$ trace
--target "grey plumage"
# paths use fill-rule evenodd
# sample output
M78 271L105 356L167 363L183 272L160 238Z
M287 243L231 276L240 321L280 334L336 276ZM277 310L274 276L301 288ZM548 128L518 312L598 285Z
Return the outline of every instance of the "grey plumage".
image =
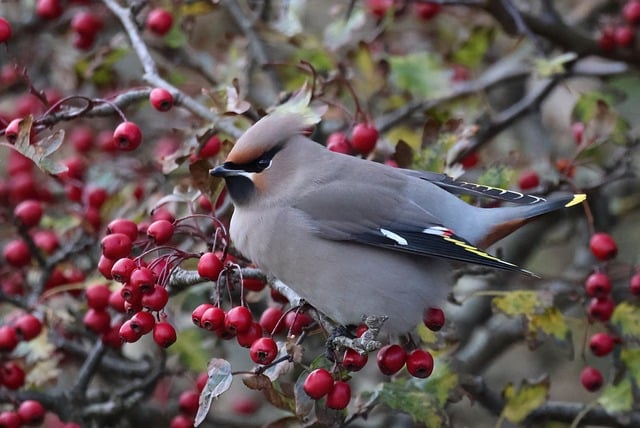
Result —
M305 125L301 116L289 113L273 113L257 122L239 139L223 165L213 169L211 173L225 178L235 209L231 222L231 238L238 249L258 266L282 281L322 312L341 324L359 323L362 314L390 317L384 327L391 333L404 333L417 325L425 308L441 304L449 292L449 259L475 263L510 270L522 270L516 266L488 254L475 246L486 246L522 225L530 218L561 207L574 205L585 198L581 195L564 195L551 200L455 181L444 175L397 169L361 159L331 152L301 134ZM520 203L508 208L484 209L469 205L454 195L463 193L481 194Z

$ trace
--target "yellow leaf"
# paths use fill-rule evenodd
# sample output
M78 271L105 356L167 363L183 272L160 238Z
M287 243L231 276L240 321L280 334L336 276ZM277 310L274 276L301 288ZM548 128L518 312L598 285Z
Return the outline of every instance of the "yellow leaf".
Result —
M622 349L620 355L620 359L625 365L627 369L628 373L631 378L635 383L636 388L640 387L640 347L636 347L634 348L628 348Z
M529 332L532 334L542 333L546 336L550 336L559 341L565 341L570 340L571 332L561 312L555 307L546 308L541 314L536 314L532 315L529 321Z
M508 316L529 315L540 313L544 308L548 306L546 302L542 301L538 292L534 291L514 291L510 292L507 292L498 296L494 297L492 302L494 310L501 312Z
M616 325L623 336L637 339L640 338L640 307L629 302L622 302L617 305L611 319L612 323Z
M539 381L530 381L526 380L522 381L520 387L516 389L512 384L508 384L503 391L503 395L505 399L505 404L501 416L514 423L519 423L525 420L528 415L546 402L548 395L550 384L549 380L546 376Z

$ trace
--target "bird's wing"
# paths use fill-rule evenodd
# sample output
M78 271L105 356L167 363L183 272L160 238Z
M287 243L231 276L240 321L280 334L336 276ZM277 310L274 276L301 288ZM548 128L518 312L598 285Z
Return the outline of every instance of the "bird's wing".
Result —
M433 172L402 169L401 172L408 176L415 177L432 183L453 194L460 195L467 195L483 197L524 205L532 205L547 202L545 198L538 196L526 194L520 192L509 190L457 180L447 175Z
M447 227L438 219L419 205L403 197L401 189L394 189L392 185L382 190L370 183L354 183L350 186L344 186L337 182L320 186L315 190L304 195L294 205L294 209L302 211L311 229L320 236L326 239L349 241L422 256L433 256L482 265L506 270L530 273L511 263L502 260L476 247ZM376 195L374 199L363 195Z

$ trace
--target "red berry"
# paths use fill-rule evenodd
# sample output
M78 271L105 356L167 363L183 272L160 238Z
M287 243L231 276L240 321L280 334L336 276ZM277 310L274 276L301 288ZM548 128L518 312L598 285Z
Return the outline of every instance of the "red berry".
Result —
M606 233L595 233L591 238L589 243L591 252L598 260L602 261L606 261L615 258L617 254L618 250L616 243L612 236Z
M418 3L414 3L415 12L421 20L427 21L432 19L440 13L441 9L441 5L435 3L427 2L423 3L422 2Z
M15 144L18 138L20 125L22 121L22 118L17 118L8 123L5 129L5 137L10 144ZM1 26L1 21L0 25ZM1 27L0 29L1 32Z
M100 31L103 25L102 19L92 13L88 11L83 10L76 13L72 19L71 24L71 28L77 33L82 36L87 37L92 37L96 35L96 33Z
M162 285L156 284L153 288L150 293L143 294L141 301L142 307L150 311L159 311L163 309L166 305L168 303L169 295L167 291Z
M203 314L207 311L207 309L214 307L214 306L208 303L203 303L196 307L192 312L192 321L196 326L201 327L202 327L202 318Z
M574 141L578 145L582 143L583 136L584 134L585 126L583 122L576 122L571 125L572 134Z
M303 388L306 394L313 399L317 400L323 397L329 393L333 387L334 383L333 377L325 368L319 368L314 370L308 375L303 384Z
M86 294L87 302L88 306L93 309L100 310L104 309L108 306L111 293L110 288L106 285L95 285L86 289L85 294Z
M253 342L250 348L250 356L253 361L257 364L264 365L269 364L274 361L278 354L278 350L276 342L272 338L268 337L262 337Z
M33 425L40 424L44 419L45 414L46 410L45 409L40 402L33 400L24 400L20 405L17 412L23 424L29 425Z
M253 322L248 330L244 332L237 334L236 339L239 345L246 348L251 348L252 344L263 336L263 331L261 325L257 322Z
M137 341L141 336L140 332L134 329L131 324L131 320L126 320L122 325L119 330L119 334L121 339L125 342L129 343L133 343Z
M154 88L150 93L149 98L150 102L155 109L159 111L164 112L169 110L173 107L174 103L174 99L172 94L167 90L163 88Z
M480 158L477 152L471 152L464 157L460 160L460 164L466 169L468 169L472 168L478 164L480 159Z
M367 10L373 15L378 18L384 17L388 10L393 7L394 1L392 0L366 0L366 6Z
M83 322L86 327L92 331L98 334L102 334L107 332L110 330L111 318L110 313L103 309L96 309L90 308L86 313L83 318Z
M15 217L23 227L29 228L38 224L42 218L43 212L42 204L36 200L29 199L21 202L15 207L14 212Z
M598 41L600 48L604 51L610 51L614 50L616 46L615 33L614 28L608 26L601 29L601 32Z
M196 379L196 388L198 392L202 392L202 391L207 384L209 380L209 378L208 373L204 372L200 372L202 373L199 373Z
M98 209L100 209L107 199L109 195L105 188L99 187L93 187L86 189L86 190L84 199L89 206Z
M70 142L76 151L84 153L88 151L93 147L94 141L94 134L92 128L85 126L75 126L69 136Z
M200 258L197 265L197 270L199 275L204 278L208 279L212 281L217 281L218 278L224 267L223 261L219 259L215 253L208 252L203 254Z
M126 121L117 126L113 134L113 140L117 148L122 151L133 151L139 146L142 140L142 134L138 126L134 122Z
M101 340L105 345L117 350L122 347L122 341L120 335L120 329L123 323L121 322L117 322L111 326L108 331L101 335Z
M139 289L142 294L145 294L152 291L155 285L156 278L152 270L146 267L138 267L132 271L129 280L128 284L134 289ZM125 298L125 300L129 300Z
M341 410L347 407L351 398L351 391L350 386L347 382L341 381L336 381L331 389L327 395L326 402L326 407L333 409Z
M431 375L434 365L434 361L432 355L427 351L420 349L416 349L409 353L406 359L406 363L407 371L413 376L419 378L425 378Z
M288 301L287 297L282 294L275 289L271 287L270 294L271 298L274 302L279 303L286 304L289 302Z
M175 218L173 214L167 209L163 207L159 207L161 208L154 209L152 213L152 221L160 220L163 219L168 221L172 223L175 222Z
M119 289L111 293L109 300L109 306L117 312L121 313L125 313L126 312L125 307L125 301Z
M631 294L638 296L640 295L640 273L636 273L631 277L629 286Z
M237 306L232 308L228 311L226 315L224 324L226 329L230 330L236 334L241 333L246 331L250 328L253 321L251 313L247 307L243 306Z
M136 241L138 237L138 227L136 223L130 220L122 218L118 218L111 221L107 226L107 234L120 233L127 235L132 242Z
M258 292L264 289L266 285L266 284L263 280L255 278L243 278L242 282L243 286L243 289L246 290Z
M627 47L631 46L635 40L635 31L631 26L623 25L625 26L616 27L615 29L614 36L617 46Z
M151 11L148 15L146 21L146 25L149 30L157 35L162 36L169 32L173 24L173 17L170 12L164 9L160 8L156 8Z
M288 329L290 334L297 336L301 334L304 329L309 326L314 322L313 318L305 312L293 311L289 311L285 317L284 322L285 325Z
M595 272L590 275L587 279L585 285L586 294L590 297L594 297L601 298L605 297L610 294L612 287L611 281L608 275L604 273L599 272Z
M115 280L121 283L129 282L132 271L133 272L138 267L136 262L132 258L124 257L117 260L113 265L111 269L111 277Z
M152 331L155 324L155 319L153 315L149 312L144 311L140 311L135 313L130 320L131 322L131 328L137 331L142 335L146 334Z
M12 34L12 30L11 26L7 20L0 16L0 43L5 43L10 39Z
M602 299L592 298L589 304L587 311L591 318L603 322L609 321L612 315L615 308L615 304L613 300L610 296L608 296Z
M367 354L362 354L350 348L347 348L344 354L342 364L345 369L352 372L356 372L360 370L367 364L368 360Z
M59 242L58 238L56 234L53 230L37 230L32 236L35 244L39 248L45 253L49 255L59 248Z
M636 0L629 0L625 5L622 12L624 18L629 24L634 25L640 23L640 1Z
M377 354L377 363L381 372L386 375L392 375L398 372L405 365L406 359L406 352L402 347L396 344L392 344L382 347Z
M207 305L208 307L204 312L201 317L200 326L205 329L211 331L215 331L220 330L225 328L225 320L227 315L222 309L216 306L211 305ZM195 319L192 315L194 322L195 324Z
M252 415L257 412L260 406L260 402L259 402L253 397L242 396L240 397L235 397L232 403L232 411L239 415Z
M9 264L15 267L21 267L25 266L29 263L31 259L31 255L28 247L26 243L21 239L15 239L6 244L3 250L3 256Z
M19 338L15 328L9 325L0 326L0 352L10 352L14 350L18 344Z
M180 412L187 416L193 417L196 415L199 405L199 395L198 391L188 390L182 392L179 397L178 403Z
M111 272L112 269L115 261L103 255L101 255L98 262L97 268L100 273L107 279L113 279Z
M587 366L581 371L580 379L582 384L585 389L591 392L597 391L602 386L604 381L601 372L597 369L591 366Z
M521 190L528 190L533 189L538 187L540 183L539 175L535 171L531 170L526 170L521 173L518 181L518 185Z
M334 152L346 154L352 154L352 149L351 144L345 134L341 132L334 132L328 136L326 144L327 149Z
M160 347L167 348L173 344L177 339L177 335L174 327L170 323L166 322L157 322L153 328L153 339Z
M0 369L0 380L4 386L11 390L16 390L23 386L25 381L25 374L23 369L14 361L7 361Z
M157 220L151 223L147 229L146 233L148 237L152 239L157 245L161 245L166 243L170 240L173 235L174 229L173 223L163 219Z
M127 235L120 233L114 233L105 236L101 241L102 254L106 257L112 260L116 260L120 258L126 257L130 254L132 247L132 243L130 239Z
M259 319L259 323L265 332L270 335L275 335L282 331L285 325L283 320L284 312L280 309L276 307L269 307L264 310Z
M429 329L433 331L439 331L443 326L445 322L445 316L443 310L439 308L435 307L429 307L425 312L423 316L423 322L425 326Z
M14 411L4 411L0 413L0 427L5 428L22 428L22 421L18 413Z
M604 356L610 353L613 349L616 343L616 339L605 333L595 333L590 339L589 346L591 350L594 355L599 357Z
M197 155L201 158L210 158L214 157L218 155L222 147L222 143L220 139L217 135L214 135L208 139L200 148Z
M182 414L179 414L171 419L170 426L170 428L193 428L194 424L193 418Z
M359 123L354 126L352 132L351 145L356 152L366 155L371 152L374 148L378 139L378 132L374 125L369 123Z
M35 338L41 333L42 329L42 323L39 318L30 313L26 313L19 316L13 323L13 325L20 338L25 341L29 341Z

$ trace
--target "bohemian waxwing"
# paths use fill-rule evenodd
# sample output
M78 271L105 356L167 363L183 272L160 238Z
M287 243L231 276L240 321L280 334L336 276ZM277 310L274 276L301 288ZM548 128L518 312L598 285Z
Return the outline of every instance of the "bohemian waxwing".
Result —
M239 251L263 270L286 284L314 307L342 325L358 324L364 316L389 316L382 330L394 335L411 331L420 321L425 308L441 304L450 292L450 261L464 261L506 270L528 272L481 250L524 224L528 219L564 207L569 207L584 201L585 195L564 195L548 200L539 197L458 181L441 174L400 169L331 151L302 135L305 125L302 115L286 112L274 112L258 121L239 138L223 164L211 170L212 175L224 178L235 207L230 226L231 239ZM478 195L518 203L514 206L488 209L471 206L460 199L457 194Z

